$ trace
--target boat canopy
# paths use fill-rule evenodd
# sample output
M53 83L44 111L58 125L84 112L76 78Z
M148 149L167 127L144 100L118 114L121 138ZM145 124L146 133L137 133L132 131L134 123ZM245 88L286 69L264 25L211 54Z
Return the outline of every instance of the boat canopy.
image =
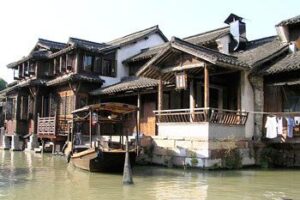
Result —
M138 109L138 107L137 106L121 103L110 102L108 103L104 103L94 104L82 107L73 111L72 114L76 114L78 113L90 111L95 112L105 110L103 111L108 111L119 114L126 114L137 111Z

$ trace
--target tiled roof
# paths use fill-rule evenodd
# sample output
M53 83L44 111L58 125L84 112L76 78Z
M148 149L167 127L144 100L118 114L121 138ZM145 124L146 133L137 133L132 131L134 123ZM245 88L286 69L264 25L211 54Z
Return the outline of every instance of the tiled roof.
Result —
M150 60L139 69L137 73L138 76L144 76L153 78L158 75L157 74L157 65L161 59L163 57L173 48L191 55L215 65L226 67L242 69L249 69L249 66L245 63L238 60L237 57L229 55L224 54L212 49L202 46L195 45L175 37L172 37L171 41L157 54ZM153 69L153 66L156 66L155 69ZM152 74L151 76L148 74Z
M11 63L6 66L9 68L14 68L20 64L27 61L31 59L32 60L36 60L47 59L50 54L51 53L45 50L41 50L39 51L35 51L28 55L29 56L24 57L21 59L15 62Z
M276 26L290 25L293 24L300 23L300 15L296 16L295 17L284 20L277 24Z
M280 53L287 50L287 46L281 43L281 42L278 37L274 36L270 37L269 37L251 41L247 42L246 47L246 49L235 53L233 55L237 57L241 62L245 62L246 63L251 67L255 67L272 58L278 54L276 53Z
M184 38L182 39L190 43L197 45L206 45L227 34L229 34L229 26L227 26L222 28L216 29L202 33ZM167 44L167 43L160 45L146 49L142 50L139 54L137 54L130 58L129 58L123 62L127 63L134 62L142 60L151 58L163 49Z
M130 90L145 89L143 88L153 87L158 85L158 80L151 79L142 77L130 77L120 82L113 85L112 85L95 90L89 93L92 95L96 95L113 94L118 92L122 92Z
M146 59L149 59L153 57L154 56L165 47L169 44L167 43L163 43L165 44L155 46L150 48L144 49L141 51L141 53L135 55L125 60L124 63L127 63L134 62Z
M160 30L158 26L159 25L157 25L137 32L135 32L130 34L113 40L109 42L107 42L108 45L115 46L122 46L136 41L140 39L144 38L153 33L157 33L161 35L161 36L165 41L169 41L168 40L165 36Z
M191 43L185 41L175 37L173 37L171 41L174 45L174 46L178 46L188 50L191 52L194 52L196 56L214 64L228 64L237 66L245 68L248 68L248 65L245 63L238 60L237 57L221 53L218 51L202 46L195 45Z
M224 27L220 28L205 32L195 35L184 38L182 39L193 44L200 45L205 45L212 42L215 42L215 40L230 33L229 26Z
M290 72L298 70L300 70L300 51L296 51L298 52L288 54L281 59L266 68L262 69L259 73L265 75L275 74L285 72Z
M90 74L79 74L69 73L49 81L45 84L48 86L52 86L56 85L63 84L69 81L71 82L76 81L81 81L93 83L97 83L101 84L105 81L98 76ZM100 84L99 86L101 86Z
M38 45L50 50L58 50L62 49L66 47L66 44L64 43L48 40L40 38L39 37L37 44Z
M41 85L45 85L47 81L48 80L40 79L27 79L29 80L25 80L18 82L17 86L21 88L21 87L32 86Z
M70 37L68 43L69 44L74 46L77 47L88 50L89 51L99 51L104 48L108 46L107 44L103 43L99 43L86 40Z

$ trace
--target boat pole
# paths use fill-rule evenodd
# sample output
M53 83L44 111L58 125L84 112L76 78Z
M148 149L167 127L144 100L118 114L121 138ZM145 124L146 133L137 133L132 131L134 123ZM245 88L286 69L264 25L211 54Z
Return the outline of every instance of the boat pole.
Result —
M123 185L128 185L133 184L132 172L131 167L129 154L128 137L128 133L126 136L126 150L124 166L123 175Z

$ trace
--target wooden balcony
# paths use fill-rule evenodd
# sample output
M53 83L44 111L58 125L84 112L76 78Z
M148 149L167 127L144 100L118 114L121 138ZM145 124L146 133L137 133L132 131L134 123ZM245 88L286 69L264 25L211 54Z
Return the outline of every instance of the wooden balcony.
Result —
M70 125L69 126L68 120L60 118L56 116L52 116L54 117L38 117L37 134L39 138L47 138L52 139L62 137L66 137L68 134L69 129Z
M38 120L37 133L38 137L49 138L55 138L56 136L56 116L52 117L39 117L38 115Z
M187 109L164 110L158 111L154 111L156 117L156 121L160 123L190 123L207 122L216 124L233 125L245 125L246 122L248 117L248 112L232 110L219 109L211 108L197 108L193 110Z
M245 138L245 126L248 117L248 113L243 111L229 110L222 109L204 108L197 108L192 110L188 109L168 110L154 111L156 117L157 131L157 135L159 136L171 138L173 137L177 138L194 137L202 140L219 139L225 139L232 138L241 139Z

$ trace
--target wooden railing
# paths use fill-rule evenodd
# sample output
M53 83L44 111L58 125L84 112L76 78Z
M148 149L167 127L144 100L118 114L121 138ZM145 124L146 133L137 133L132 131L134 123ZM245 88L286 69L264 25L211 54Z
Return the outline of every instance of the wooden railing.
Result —
M221 124L234 125L245 125L247 121L248 116L248 112L243 111L239 111L220 109L211 109L210 118L210 122L213 123Z
M56 132L56 116L52 117L40 117L38 116L37 133L38 135L43 136L55 136Z
M227 110L223 109L205 108L195 108L194 110L186 109L163 110L159 111L154 111L156 118L156 122L163 123L187 123L208 122L217 124L234 125L245 125L246 122L248 117L248 112L243 111Z
M69 126L68 119L57 117L59 116L47 117L38 117L37 134L41 136L52 136L63 135L67 135L69 131Z

